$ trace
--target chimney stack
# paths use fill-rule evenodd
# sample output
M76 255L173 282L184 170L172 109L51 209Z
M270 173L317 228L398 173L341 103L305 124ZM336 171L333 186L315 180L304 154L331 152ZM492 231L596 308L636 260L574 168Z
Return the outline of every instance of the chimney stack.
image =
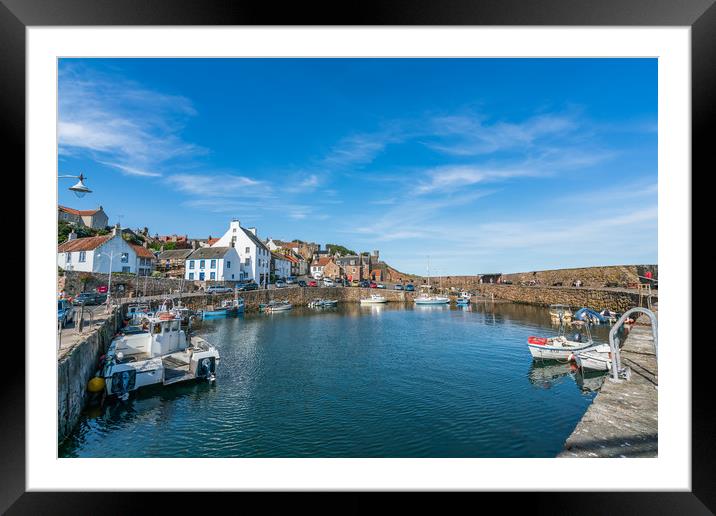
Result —
M251 227L247 229L249 230L249 231L255 235L257 235L257 229L255 227Z
M112 236L116 236L120 230L120 226L118 222L113 228L112 231Z

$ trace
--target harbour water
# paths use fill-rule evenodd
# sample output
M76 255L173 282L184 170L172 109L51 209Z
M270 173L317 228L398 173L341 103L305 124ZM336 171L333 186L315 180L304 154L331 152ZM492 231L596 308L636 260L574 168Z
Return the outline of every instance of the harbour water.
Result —
M533 362L525 344L528 335L552 336L556 331L545 308L513 304L473 304L469 308L418 306L391 303L381 306L342 305L334 309L297 308L286 313L258 314L204 322L196 333L218 347L221 357L216 383L180 384L134 394L129 400L86 410L78 426L59 449L59 457L555 457L595 396L603 376L584 379L566 364ZM592 329L595 340L606 343L608 327Z

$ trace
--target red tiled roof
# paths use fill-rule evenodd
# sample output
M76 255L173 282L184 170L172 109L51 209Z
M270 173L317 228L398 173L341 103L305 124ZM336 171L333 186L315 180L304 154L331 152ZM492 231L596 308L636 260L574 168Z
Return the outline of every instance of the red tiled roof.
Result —
M148 249L142 246L130 243L129 245L133 248L138 257L143 258L147 258L154 259L155 255Z
M58 252L72 252L94 250L112 237L112 235L101 235L103 236L98 236L79 238L67 241L58 246Z
M65 212L76 215L82 216L95 214L99 212L99 209L89 210L78 210L63 206L59 205L58 204L58 209Z
M331 258L329 257L322 257L318 259L318 261L313 265L316 266L324 266L328 264L331 260Z
M210 238L207 240L207 244L211 246L220 240L220 238Z

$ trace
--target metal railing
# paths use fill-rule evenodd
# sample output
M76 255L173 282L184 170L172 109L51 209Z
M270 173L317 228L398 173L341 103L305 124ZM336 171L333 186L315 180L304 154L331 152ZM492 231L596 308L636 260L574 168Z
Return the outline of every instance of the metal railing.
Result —
M658 361L658 332L656 315L650 309L639 307L635 307L624 313L612 327L609 334L609 342L612 355L612 363L611 367L612 377L613 381L619 381L619 377L622 372L620 352L620 343L619 338L616 334L621 327L630 315L639 312L648 315L651 321L653 341L655 355Z

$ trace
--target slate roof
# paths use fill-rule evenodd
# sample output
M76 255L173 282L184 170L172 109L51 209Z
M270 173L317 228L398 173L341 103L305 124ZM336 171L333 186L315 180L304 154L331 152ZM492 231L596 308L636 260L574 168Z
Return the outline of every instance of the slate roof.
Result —
M241 228L243 231L255 245L267 251L269 250L267 246L255 235L250 231L249 230L242 227Z
M191 255L194 250L192 249L175 249L171 250L166 250L159 253L157 257L160 260L183 260L187 258Z
M229 247L206 247L204 248L200 248L194 251L187 259L222 259L226 254L228 250L233 249Z

